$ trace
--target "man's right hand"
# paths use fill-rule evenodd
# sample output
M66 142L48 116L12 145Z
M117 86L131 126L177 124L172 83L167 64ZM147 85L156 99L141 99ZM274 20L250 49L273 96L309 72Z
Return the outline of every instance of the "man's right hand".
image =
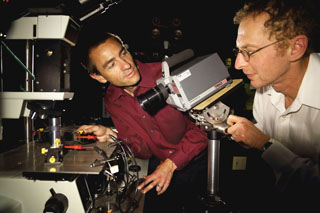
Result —
M99 142L114 142L109 136L110 134L116 137L117 137L117 133L110 128L102 125L82 125L76 130L77 132L82 131L83 131L84 134L90 134L90 133L94 134Z
M227 124L231 126L228 129L228 133L232 135L232 136L236 142L241 142L252 148L260 149L262 152L264 144L268 141L269 141L270 137L265 134L261 131L250 121L246 118L234 115L229 115L228 119L227 120Z

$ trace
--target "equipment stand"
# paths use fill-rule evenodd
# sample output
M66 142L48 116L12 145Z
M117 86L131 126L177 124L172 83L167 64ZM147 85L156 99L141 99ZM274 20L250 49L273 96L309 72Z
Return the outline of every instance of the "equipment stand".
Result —
M218 194L219 190L219 175L220 145L220 141L222 133L217 132L214 128L213 130L209 131L208 132L208 169L207 190L207 194L203 201L204 201L205 207L205 213L208 213L231 212L226 203L222 200Z

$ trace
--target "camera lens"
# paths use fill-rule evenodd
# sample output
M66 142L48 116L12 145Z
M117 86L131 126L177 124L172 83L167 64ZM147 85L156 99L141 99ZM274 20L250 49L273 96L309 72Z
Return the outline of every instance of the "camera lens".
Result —
M157 109L164 104L166 99L167 99L169 94L168 90L169 89L160 84L159 85L149 90L145 93L138 96L137 99L140 105L145 111L150 112L157 108Z

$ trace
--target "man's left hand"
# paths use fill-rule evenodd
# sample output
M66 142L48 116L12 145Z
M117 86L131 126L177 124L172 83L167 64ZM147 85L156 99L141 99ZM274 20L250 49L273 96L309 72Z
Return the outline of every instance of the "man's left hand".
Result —
M173 175L173 173L177 167L176 166L170 159L166 159L163 163L160 164L152 174L144 177L145 180L138 187L138 189L142 191L141 192L145 194L146 193L153 188L156 187L156 191L157 191L159 195L165 192L169 185Z

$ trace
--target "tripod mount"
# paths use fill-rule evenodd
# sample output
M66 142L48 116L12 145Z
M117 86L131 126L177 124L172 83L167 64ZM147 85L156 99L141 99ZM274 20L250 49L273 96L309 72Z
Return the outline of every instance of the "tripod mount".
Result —
M208 133L208 167L207 190L207 195L202 199L206 209L206 213L215 212L231 212L226 202L223 201L219 194L219 185L220 145L220 141L222 136L228 134L227 132L228 124L225 122L231 109L220 101L212 106L207 108L200 112L194 111L190 111L189 114L195 120L197 125L202 129Z

